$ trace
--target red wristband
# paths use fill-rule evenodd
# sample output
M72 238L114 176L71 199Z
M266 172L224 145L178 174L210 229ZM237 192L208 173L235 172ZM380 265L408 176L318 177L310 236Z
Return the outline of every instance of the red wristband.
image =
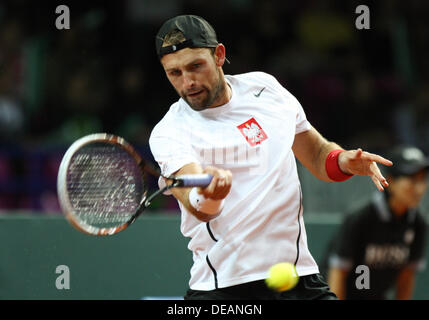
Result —
M344 181L352 177L354 175L349 175L342 172L338 164L338 160L339 154L345 150L341 149L337 149L332 151L328 154L328 155L325 162L325 166L326 172L328 176L331 180L339 182Z

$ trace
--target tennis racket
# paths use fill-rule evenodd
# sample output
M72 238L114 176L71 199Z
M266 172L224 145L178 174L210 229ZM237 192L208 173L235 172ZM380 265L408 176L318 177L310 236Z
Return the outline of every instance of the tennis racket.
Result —
M149 173L158 177L161 176L159 169L152 164L144 160L131 145L122 138L114 135L103 133L98 133L83 137L75 141L66 152L60 164L57 180L57 189L60 206L68 221L77 229L87 234L99 236L113 235L125 229L133 223L137 218L150 204L155 197L172 188L179 187L205 187L209 185L213 177L207 174L201 174L163 177L173 182L149 195L146 174Z

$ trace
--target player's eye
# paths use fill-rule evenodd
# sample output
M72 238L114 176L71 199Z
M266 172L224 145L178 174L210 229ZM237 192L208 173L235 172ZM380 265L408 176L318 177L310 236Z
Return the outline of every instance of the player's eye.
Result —
M201 67L201 63L195 63L191 65L191 70L196 70L200 68Z
M172 76L180 76L181 72L178 70L171 70L173 71L169 71L169 75Z

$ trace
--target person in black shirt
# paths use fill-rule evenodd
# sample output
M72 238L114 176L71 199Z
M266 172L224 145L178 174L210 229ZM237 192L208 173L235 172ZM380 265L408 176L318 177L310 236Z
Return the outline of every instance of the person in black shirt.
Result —
M337 234L330 243L327 258L328 282L331 289L340 299L379 300L389 298L389 293L396 289L396 299L411 299L414 288L414 281L416 272L424 268L425 239L426 223L418 208L427 188L427 175L429 167L429 161L422 151L412 146L399 146L393 150L390 158L393 162L393 166L385 169L389 186L384 193L377 192L369 203L347 215ZM365 271L368 277L363 279Z

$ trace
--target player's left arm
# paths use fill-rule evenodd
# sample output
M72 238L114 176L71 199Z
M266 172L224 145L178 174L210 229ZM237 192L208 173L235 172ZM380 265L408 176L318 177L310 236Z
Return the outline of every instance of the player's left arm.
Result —
M338 149L343 149L337 143L328 141L316 129L312 128L308 130L295 135L295 139L292 148L295 155L302 164L315 176L321 180L331 182L335 181L330 178L326 170L326 160L331 151ZM392 162L378 155L363 151L360 148L356 150L345 150L338 155L338 166L342 173L349 175L369 176L380 191L384 190L383 186L386 187L388 186L387 180L382 175L377 165L379 163L384 165L391 166Z
M342 149L339 145L333 142L330 142L323 137L316 129L312 128L311 129L295 135L295 139L292 148L293 151L298 160L316 177L324 181L332 182L332 181L327 174L325 168L325 161L330 151L337 149Z
M397 277L396 282L396 299L399 300L408 300L412 298L413 293L415 285L415 275L416 273L415 268L409 267L404 267L400 272Z

